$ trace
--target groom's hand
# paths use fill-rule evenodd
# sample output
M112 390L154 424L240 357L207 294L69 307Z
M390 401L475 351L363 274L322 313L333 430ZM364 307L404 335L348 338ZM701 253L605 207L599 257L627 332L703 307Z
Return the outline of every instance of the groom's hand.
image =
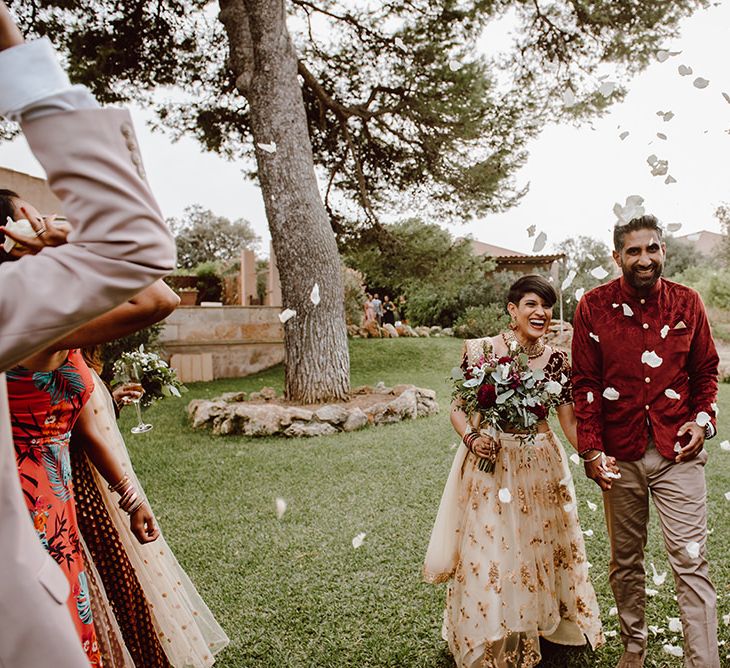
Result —
M24 39L20 31L13 20L5 3L0 0L0 51L23 43Z
M594 459L591 461L584 461L584 468L586 476L590 479L595 481L603 491L610 490L612 483L612 479L606 476L607 470L617 474L619 471L617 466L613 457L595 457L602 451L596 450L592 450L584 454L586 460Z
M684 424L677 432L677 437L681 438L689 433L690 437L689 443L680 450L677 454L675 461L677 463L690 460L696 456L703 448L705 439L705 428L692 421Z

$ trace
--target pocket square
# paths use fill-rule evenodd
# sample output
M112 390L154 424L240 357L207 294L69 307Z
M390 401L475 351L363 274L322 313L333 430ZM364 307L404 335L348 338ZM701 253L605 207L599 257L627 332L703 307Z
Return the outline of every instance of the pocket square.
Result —
M674 329L676 330L680 330L685 329L688 327L687 326L683 321L679 321L675 326Z

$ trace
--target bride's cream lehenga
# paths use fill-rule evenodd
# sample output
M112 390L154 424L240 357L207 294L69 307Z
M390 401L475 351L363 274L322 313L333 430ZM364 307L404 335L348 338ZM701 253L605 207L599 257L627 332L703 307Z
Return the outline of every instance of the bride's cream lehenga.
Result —
M74 477L82 545L89 573L94 619L105 668L206 668L213 665L216 654L228 644L229 640L173 554L162 535L152 543L141 545L131 533L128 516L118 506L116 496L110 492L106 482L77 447L73 455ZM99 429L126 474L142 489L135 475L122 437L117 426L112 400L101 379L93 373L95 387L88 402L93 408Z
M603 643L597 598L589 579L583 536L579 523L574 486L563 447L551 430L526 439L524 435L500 433L501 446L493 474L478 470L478 459L460 444L444 490L424 564L424 579L430 583L449 582L442 633L459 668L530 668L540 662L540 636L556 644L579 646L589 643L594 649ZM545 374L559 381L561 374L569 371L564 353L553 353L556 364L548 363ZM473 364L482 354L485 339L467 341L466 352L468 363Z

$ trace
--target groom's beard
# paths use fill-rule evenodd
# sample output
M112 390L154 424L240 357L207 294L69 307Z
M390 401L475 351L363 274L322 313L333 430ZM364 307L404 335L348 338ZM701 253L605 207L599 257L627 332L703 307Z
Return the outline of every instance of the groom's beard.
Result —
M663 271L663 264L657 263L651 263L651 271L640 272L638 267L635 266L629 269L624 269L623 274L629 284L634 288L638 290L645 290L651 288L658 280L661 276Z

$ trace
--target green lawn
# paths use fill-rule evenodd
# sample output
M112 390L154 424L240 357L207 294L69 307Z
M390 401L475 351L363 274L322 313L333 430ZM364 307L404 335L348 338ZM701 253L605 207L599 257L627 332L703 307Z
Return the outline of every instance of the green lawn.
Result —
M365 668L369 667L444 668L453 665L440 635L444 589L420 583L420 568L441 493L454 451L450 447L456 440L447 416L449 389L446 378L459 356L461 341L447 339L352 340L352 384L405 382L436 389L442 409L440 416L343 435L302 440L213 437L208 432L189 429L184 406L190 398L212 397L229 390L254 390L266 385L282 388L283 370L279 367L253 377L193 385L183 401L167 400L146 413L155 428L151 433L127 438L131 456L169 542L232 640L216 665L232 668ZM720 436L710 443L709 482L712 574L718 590L720 615L730 613L730 521L724 493L730 489L730 454L719 450L719 442L730 434L730 386L723 385L720 396ZM612 600L606 576L608 549L598 488L574 468L582 526L596 533L586 541L606 630L617 630L617 618L607 616ZM667 628L666 616L678 616L670 574L658 595L648 601L649 623ZM621 644L617 636L592 657L572 656L570 666L616 666ZM653 519L646 563L653 561L660 572L668 569L657 524ZM647 666L682 666L661 650L672 634L652 640ZM276 518L275 497L285 497L289 508L281 521ZM354 550L350 542L358 532L368 532L361 549ZM126 433L133 422L129 410L121 422ZM730 628L721 623L721 640L730 640ZM584 500L598 502L599 510L591 513ZM566 659L554 660L549 665L566 665ZM730 641L720 655L730 654Z

